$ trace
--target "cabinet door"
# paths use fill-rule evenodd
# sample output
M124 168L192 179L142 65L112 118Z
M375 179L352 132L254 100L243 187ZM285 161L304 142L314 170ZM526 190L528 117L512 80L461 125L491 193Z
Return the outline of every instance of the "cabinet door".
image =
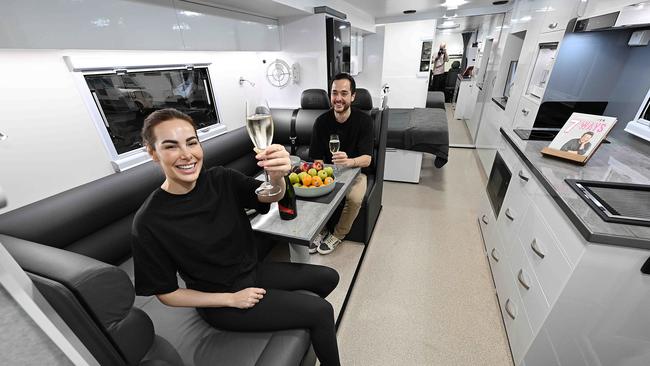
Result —
M476 141L476 146L479 157L486 175L489 175L494 159L496 150L500 140L500 134L499 129L505 113L491 100L485 104L485 111L482 116Z
M524 95L520 98L518 107L516 111L514 122L514 128L523 128L525 129L532 128L539 108L539 104L537 102L533 101Z
M545 323L553 348L556 352L561 365L579 366L606 365L650 365L650 277L639 270L650 255L650 251L638 249L594 244L589 246L556 304L552 309Z
M545 10L545 15L541 30L543 33L566 29L569 21L573 18L577 16L577 11L579 0L548 0Z

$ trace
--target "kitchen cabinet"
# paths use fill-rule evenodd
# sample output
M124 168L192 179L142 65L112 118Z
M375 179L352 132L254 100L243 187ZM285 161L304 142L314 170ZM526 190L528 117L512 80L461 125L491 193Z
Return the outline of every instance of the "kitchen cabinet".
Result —
M566 30L568 24L571 19L577 17L577 13L580 0L547 0L544 13L544 17L541 28L541 33L551 32L561 30Z
M468 119L472 116L475 101L478 94L478 89L473 79L461 79L459 88L457 101L455 106L454 119L460 119L458 120Z
M491 100L485 103L484 111L481 117L480 127L475 144L480 161L484 171L488 175L491 169L495 154L497 148L500 140L500 136L499 129L503 121L504 115L504 111Z
M537 179L508 142L502 141L497 151L513 174L499 214L496 218L488 201L480 207L478 219L485 243L486 251L515 364L528 366L555 365L650 365L650 311L650 276L639 271L650 255L650 250L587 243Z
M538 208L538 200L552 200L541 193L542 189L540 184L506 141L501 140L497 151L513 174L498 217L491 218L491 206L482 207L479 217L480 222L485 218L490 224L481 224L481 230L485 231L484 235L486 254L490 263L500 305L515 365L523 365L528 349L545 324L545 320L561 293L574 267L560 248L564 242L557 239L543 212ZM574 240L579 241L578 232L574 229L571 234ZM493 257L492 249L498 255L498 262ZM570 236L565 240L573 240Z

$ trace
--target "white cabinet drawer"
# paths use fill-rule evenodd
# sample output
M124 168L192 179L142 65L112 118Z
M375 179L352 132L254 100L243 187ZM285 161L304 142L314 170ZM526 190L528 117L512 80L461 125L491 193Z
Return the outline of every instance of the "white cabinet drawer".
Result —
M524 217L518 236L522 247L547 299L549 304L554 303L568 278L571 272L571 266L560 250L541 215L533 204Z
M527 258L522 246L517 242L508 258L513 276L533 332L536 333L540 328L549 311L549 305L536 276Z
M495 219L489 202L487 198L484 199L479 212L479 223L485 244L486 250L490 247L494 247L498 240L496 230L496 219Z
M507 288L499 292L499 300L502 313L515 365L519 365L523 359L526 351L533 338L533 334L523 306L521 298L515 287L515 282L511 279L507 283Z
M502 239L503 247L510 258L514 246L519 245L517 239L517 234L522 223L526 212L530 205L530 200L519 188L516 184L511 184L508 188L497 222L497 227Z
M539 107L539 103L531 100L525 95L521 95L523 96L520 98L518 107L516 111L514 122L514 128L532 128Z

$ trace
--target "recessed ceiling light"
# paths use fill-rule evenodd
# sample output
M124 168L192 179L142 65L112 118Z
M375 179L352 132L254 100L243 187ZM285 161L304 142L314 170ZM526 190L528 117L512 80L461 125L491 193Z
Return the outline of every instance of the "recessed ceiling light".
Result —
M493 1L493 5L503 5L508 3L510 1L506 0L500 0L498 1Z
M406 14L412 14L416 13L416 10L412 9L408 9L410 10L404 10L403 13Z

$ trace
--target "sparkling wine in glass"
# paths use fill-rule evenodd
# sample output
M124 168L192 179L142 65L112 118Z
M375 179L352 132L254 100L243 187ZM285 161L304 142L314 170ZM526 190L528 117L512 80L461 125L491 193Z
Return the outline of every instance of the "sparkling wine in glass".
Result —
M249 135L255 147L256 152L262 151L272 144L273 134L273 121L267 101L246 101L246 127ZM265 170L265 182L260 185L254 192L260 196L273 196L281 192L281 187L272 185L269 181L268 173Z
M340 147L340 143L339 136L336 134L332 134L330 135L329 144L329 149L332 154L333 154L339 151ZM334 169L338 174L338 170L336 165L334 165Z

